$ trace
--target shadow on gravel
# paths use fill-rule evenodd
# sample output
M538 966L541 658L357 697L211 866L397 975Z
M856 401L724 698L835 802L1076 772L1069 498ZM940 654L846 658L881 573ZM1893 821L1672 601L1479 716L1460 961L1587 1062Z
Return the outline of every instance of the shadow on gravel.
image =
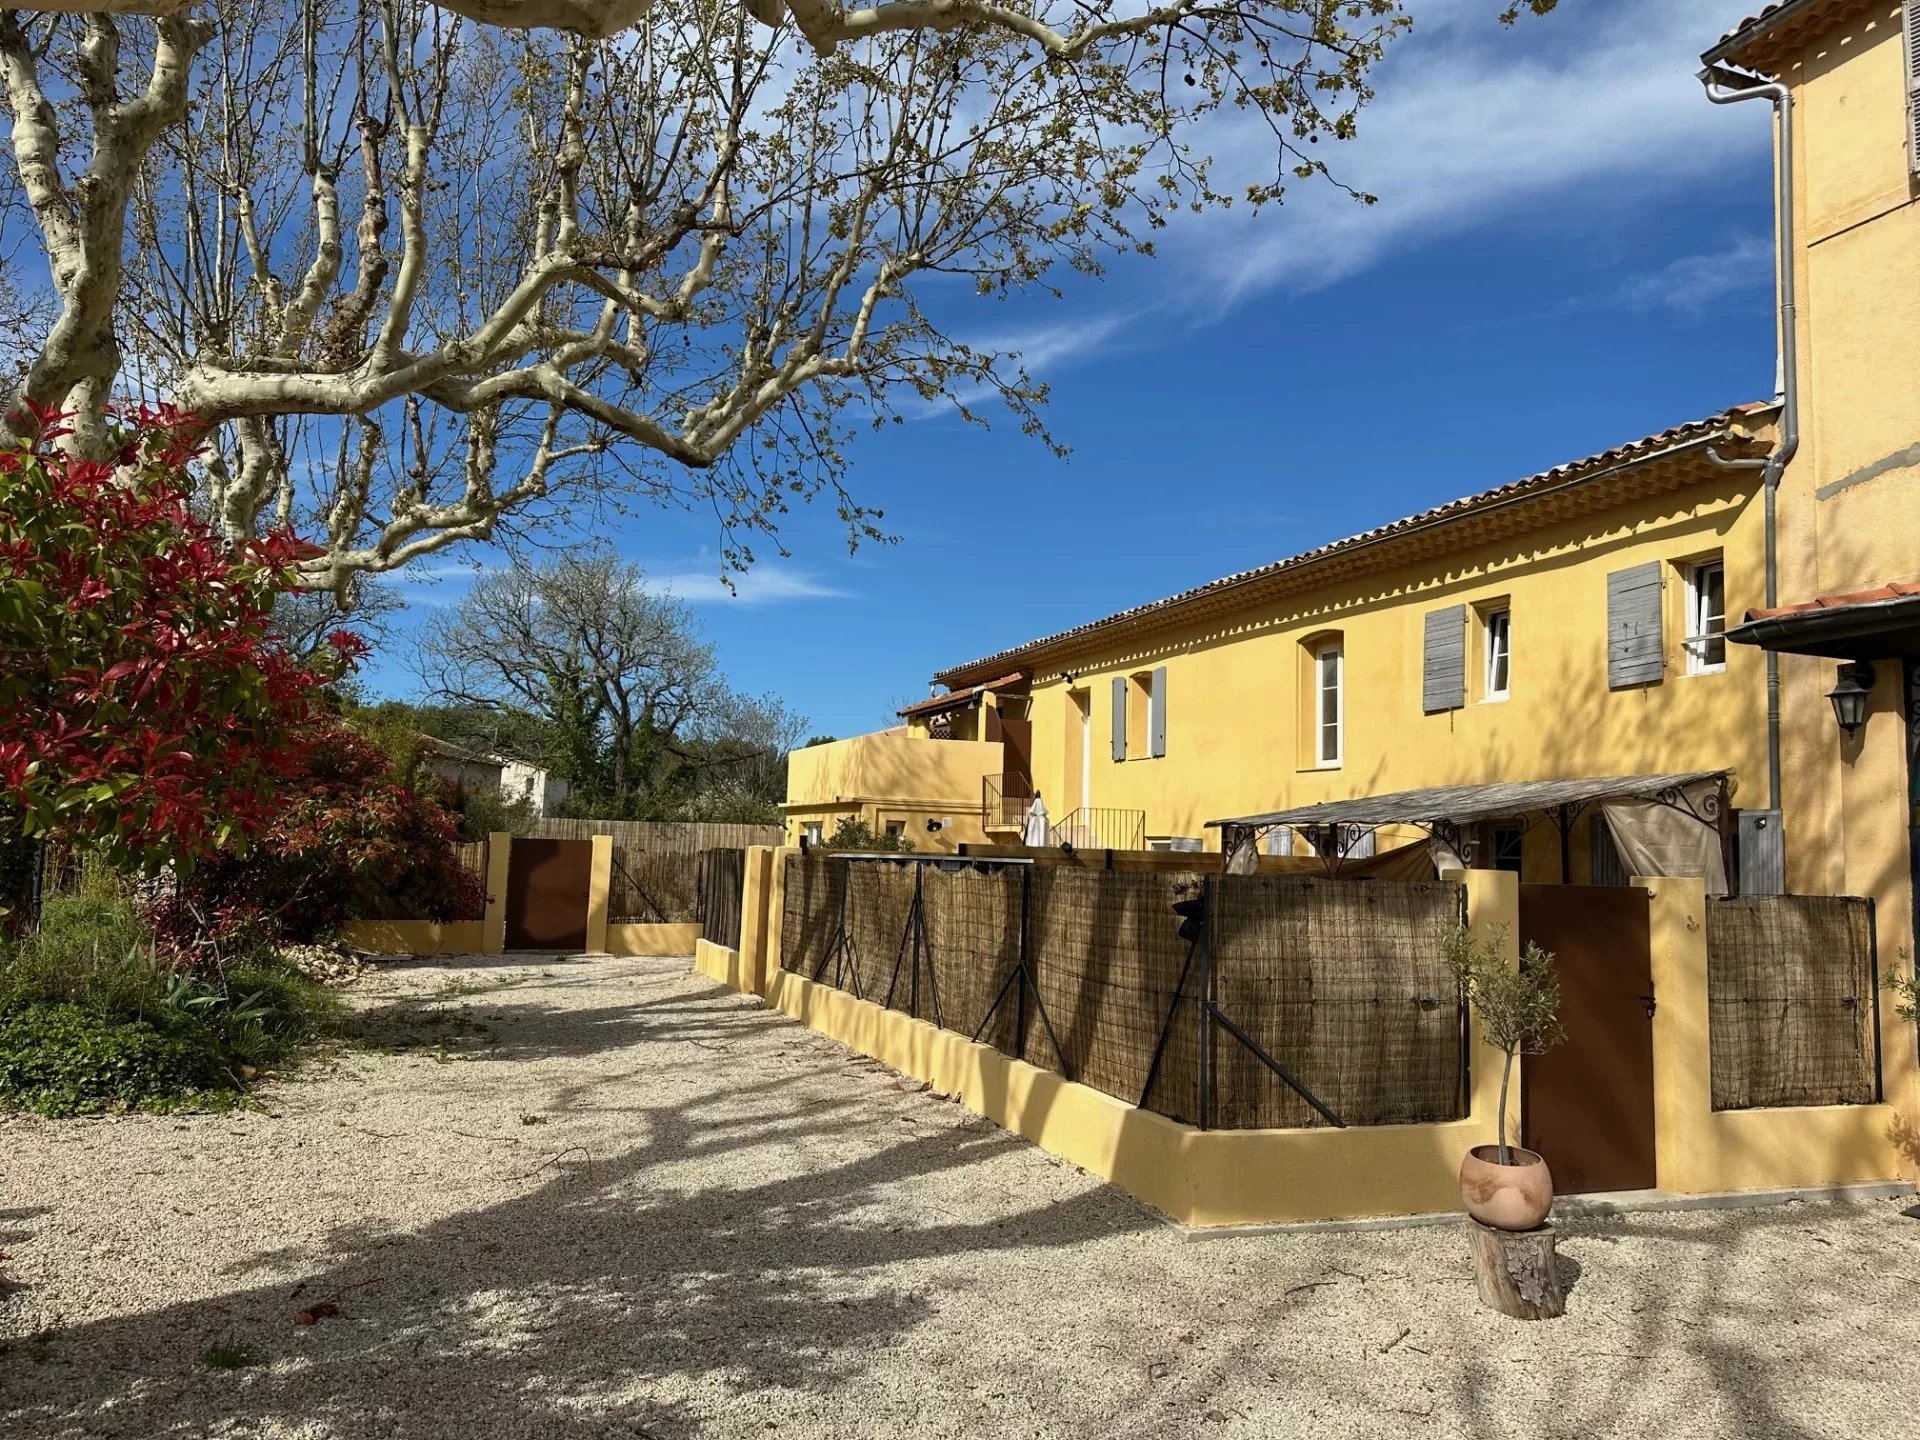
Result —
M975 1165L1023 1143L991 1127L938 1122L876 1146L873 1127L908 1117L869 1091L842 1104L780 1093L802 1079L840 1070L845 1057L826 1049L785 1060L764 1047L757 1055L777 1077L678 1105L637 1103L651 1141L617 1156L531 1149L477 1163L508 1165L532 1187L519 1197L406 1232L384 1217L329 1236L334 1261L296 1286L277 1283L60 1331L31 1364L11 1355L0 1369L0 1428L9 1436L375 1436L405 1440L681 1436L698 1426L661 1397L690 1382L720 1394L763 1388L823 1394L858 1382L872 1355L899 1344L934 1311L933 1288L880 1277L879 1268L971 1252L1057 1248L1158 1223L1123 1197L1103 1189L1000 1214L996 1220L901 1227L884 1204L886 1187ZM784 1023L764 1014L676 1001L547 1016L538 1006L482 1007L512 1011L498 1055L572 1054L655 1039L765 1032ZM758 1147L828 1156L799 1175L709 1187L679 1188L675 1165ZM214 1344L249 1346L259 1365L214 1371L195 1359ZM741 1413L740 1433L760 1433L760 1419ZM317 1306L317 1324L296 1325L298 1312ZM742 1093L765 1097L741 1117ZM750 1158L734 1161L734 1175L755 1172ZM859 1133L841 1112L862 1108Z

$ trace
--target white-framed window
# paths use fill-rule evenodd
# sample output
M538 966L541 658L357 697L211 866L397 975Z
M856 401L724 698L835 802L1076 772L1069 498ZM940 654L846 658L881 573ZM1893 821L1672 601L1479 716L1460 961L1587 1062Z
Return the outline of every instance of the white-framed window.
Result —
M1505 700L1510 696L1511 674L1511 608L1503 606L1487 610L1483 617L1483 648L1485 660L1483 683L1483 698L1489 701Z
M1315 740L1314 755L1316 766L1326 768L1340 766L1343 753L1344 683L1344 647L1341 641L1330 641L1317 648L1314 657L1315 692Z
M1725 569L1723 560L1713 559L1692 564L1686 572L1687 637L1684 643L1687 656L1687 674L1713 673L1724 670L1726 662L1726 639Z
M1294 849L1294 832L1291 826L1280 825L1273 827L1266 832L1266 853L1272 856L1292 856Z
M823 839L823 822L804 822L801 828L803 842L810 847L820 846Z
M890 820L885 823L884 830L886 835L890 837L904 837L906 826L904 820Z

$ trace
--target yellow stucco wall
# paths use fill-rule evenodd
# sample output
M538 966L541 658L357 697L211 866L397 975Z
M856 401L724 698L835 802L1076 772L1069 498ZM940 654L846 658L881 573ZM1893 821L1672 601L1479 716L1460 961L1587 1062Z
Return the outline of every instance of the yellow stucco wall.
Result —
M932 740L921 734L881 732L799 749L789 755L787 802L784 808L787 840L797 844L806 823L817 822L828 837L841 817L861 817L876 833L885 833L888 822L897 822L918 852L952 852L959 843L982 843L989 838L983 824L983 780L1002 771L1004 750L998 741ZM930 831L928 821L944 822Z
M1811 33L1780 71L1795 97L1796 251L1803 440L1781 487L1780 601L1787 604L1920 577L1920 384L1920 187L1909 171L1899 5L1892 0L1834 8L1834 21ZM1913 820L1899 665L1880 663L1867 727L1853 740L1840 737L1825 696L1836 678L1834 660L1782 657L1784 801L1789 889L1862 895L1875 900L1881 969L1911 972L1915 948L1908 829ZM1907 1064L1887 1076L1887 1099L1920 1124L1920 1084ZM1883 1006L1883 1049L1911 1058L1913 1033Z

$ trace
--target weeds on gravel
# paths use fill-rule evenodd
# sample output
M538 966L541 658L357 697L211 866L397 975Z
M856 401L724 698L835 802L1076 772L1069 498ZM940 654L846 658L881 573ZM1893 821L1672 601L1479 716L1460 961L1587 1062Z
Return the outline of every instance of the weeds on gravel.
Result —
M81 896L48 901L37 933L0 944L0 1106L57 1115L132 1108L167 1110L232 1104L261 1067L283 1059L304 1041L331 1028L341 1007L335 997L265 950L235 961L222 973L188 974L168 964L126 900Z
M200 1363L210 1368L228 1370L250 1367L260 1363L259 1355L251 1346L236 1342L220 1342L207 1348L199 1357Z

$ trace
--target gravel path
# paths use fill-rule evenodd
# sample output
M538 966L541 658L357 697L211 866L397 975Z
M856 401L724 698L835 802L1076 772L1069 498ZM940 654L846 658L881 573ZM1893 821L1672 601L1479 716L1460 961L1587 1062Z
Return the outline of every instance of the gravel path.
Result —
M1591 1221L1568 1227L1561 1250L1581 1268L1565 1320L1521 1325L1479 1308L1459 1235L1442 1229L1186 1241L1121 1194L670 960L569 960L409 962L361 982L350 993L392 1053L359 1051L270 1089L263 1113L54 1123L0 1120L0 1436L399 1437L403 1440L721 1436L1911 1436L1920 1404L1920 1223L1889 1202ZM250 1349L257 1363L219 1370L201 1359L218 1345ZM303 1327L301 1310L338 1307Z

